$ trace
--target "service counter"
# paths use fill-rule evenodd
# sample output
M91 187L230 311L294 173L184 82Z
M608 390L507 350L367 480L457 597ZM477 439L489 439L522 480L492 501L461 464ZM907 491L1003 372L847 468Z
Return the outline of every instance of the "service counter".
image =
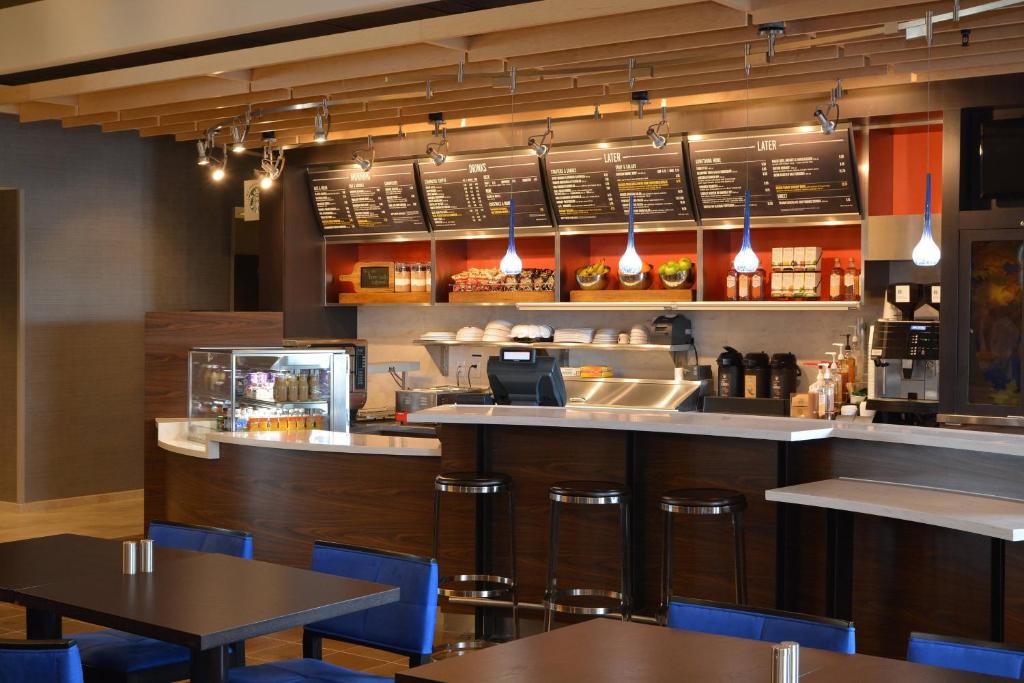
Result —
M517 509L518 573L523 603L541 603L547 558L550 483L567 479L598 479L627 483L633 491L634 589L640 613L651 615L658 601L662 524L657 497L672 488L730 487L746 495L747 577L751 604L854 619L860 652L901 657L910 630L1024 642L1024 555L1012 541L1016 536L978 533L993 526L980 509L969 524L958 523L955 504L918 517L918 499L890 500L847 501L834 509L816 493L770 494L783 503L766 500L766 491L845 478L932 489L1024 500L1024 435L777 418L635 410L446 406L413 414L411 422L438 424L439 440L310 432L216 435L204 457L179 452L161 424L164 459L163 515L173 520L248 529L255 533L256 557L306 567L312 540L324 539L426 555L431 551L433 478L440 471L492 470L512 477ZM676 592L724 601L733 599L731 534L726 519L686 519L676 524ZM501 565L507 524L500 510L477 505L471 496L453 495L444 498L440 561L449 573ZM577 585L616 586L616 511L587 508L563 516L561 574ZM1024 521L1001 519L995 526L1024 530Z

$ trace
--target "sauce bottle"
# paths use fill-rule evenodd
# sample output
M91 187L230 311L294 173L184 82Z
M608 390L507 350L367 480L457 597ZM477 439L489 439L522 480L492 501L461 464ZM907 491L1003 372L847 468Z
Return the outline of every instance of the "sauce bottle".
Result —
M750 300L755 301L765 301L766 279L766 271L762 268L758 268L756 272L751 276L750 289Z
M835 257L834 264L830 277L829 286L829 300L834 301L838 301L843 300L843 284L844 272L839 257Z
M731 268L727 274L726 283L726 298L730 301L738 301L738 274L735 269Z
M860 273L857 269L853 256L848 259L848 266L844 274L843 281L843 289L844 299L848 301L856 301L860 299Z

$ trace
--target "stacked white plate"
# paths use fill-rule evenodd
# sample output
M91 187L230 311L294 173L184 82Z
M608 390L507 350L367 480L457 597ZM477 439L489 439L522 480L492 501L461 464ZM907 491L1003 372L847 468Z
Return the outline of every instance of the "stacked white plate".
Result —
M456 334L451 332L428 332L421 335L420 340L425 341L454 341L456 338Z
M501 320L495 320L488 323L483 331L482 341L489 342L508 342L511 338L511 333L512 325L509 321Z
M588 344L592 342L594 337L594 332L593 328L561 328L554 331L554 337L553 341L557 343L573 343Z
M593 341L594 344L618 344L618 330L613 328L603 328L597 330L594 336Z
M650 329L645 325L639 324L632 327L630 334L630 344L649 344Z
M456 340L462 342L477 342L482 341L484 334L484 330L478 327L469 326L460 328L456 334Z

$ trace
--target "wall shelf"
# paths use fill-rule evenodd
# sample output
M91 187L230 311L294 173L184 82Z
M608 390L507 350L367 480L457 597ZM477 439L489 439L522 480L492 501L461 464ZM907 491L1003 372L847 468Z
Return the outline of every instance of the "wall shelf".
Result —
M516 306L521 310L601 311L601 310L656 311L833 311L856 310L861 307L861 301L827 301L810 300L806 301L724 301L664 302L655 301L645 302L563 302L551 304L523 303Z

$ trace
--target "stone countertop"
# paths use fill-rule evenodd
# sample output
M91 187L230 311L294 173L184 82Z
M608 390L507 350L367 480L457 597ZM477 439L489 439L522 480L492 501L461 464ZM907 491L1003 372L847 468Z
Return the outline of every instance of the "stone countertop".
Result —
M205 444L188 439L188 423L186 419L176 418L158 418L158 444L166 450L185 455L208 459L218 459L220 444L307 451L378 455L425 457L441 457L441 446L437 438L403 437L318 430L279 431L271 432L211 432Z
M409 416L409 423L508 425L521 426L621 430L758 439L785 442L797 442L831 438L848 439L1019 456L1024 456L1024 435L976 431L838 421L728 414L666 411L622 408L603 408L500 406L467 406L445 405L414 413Z

